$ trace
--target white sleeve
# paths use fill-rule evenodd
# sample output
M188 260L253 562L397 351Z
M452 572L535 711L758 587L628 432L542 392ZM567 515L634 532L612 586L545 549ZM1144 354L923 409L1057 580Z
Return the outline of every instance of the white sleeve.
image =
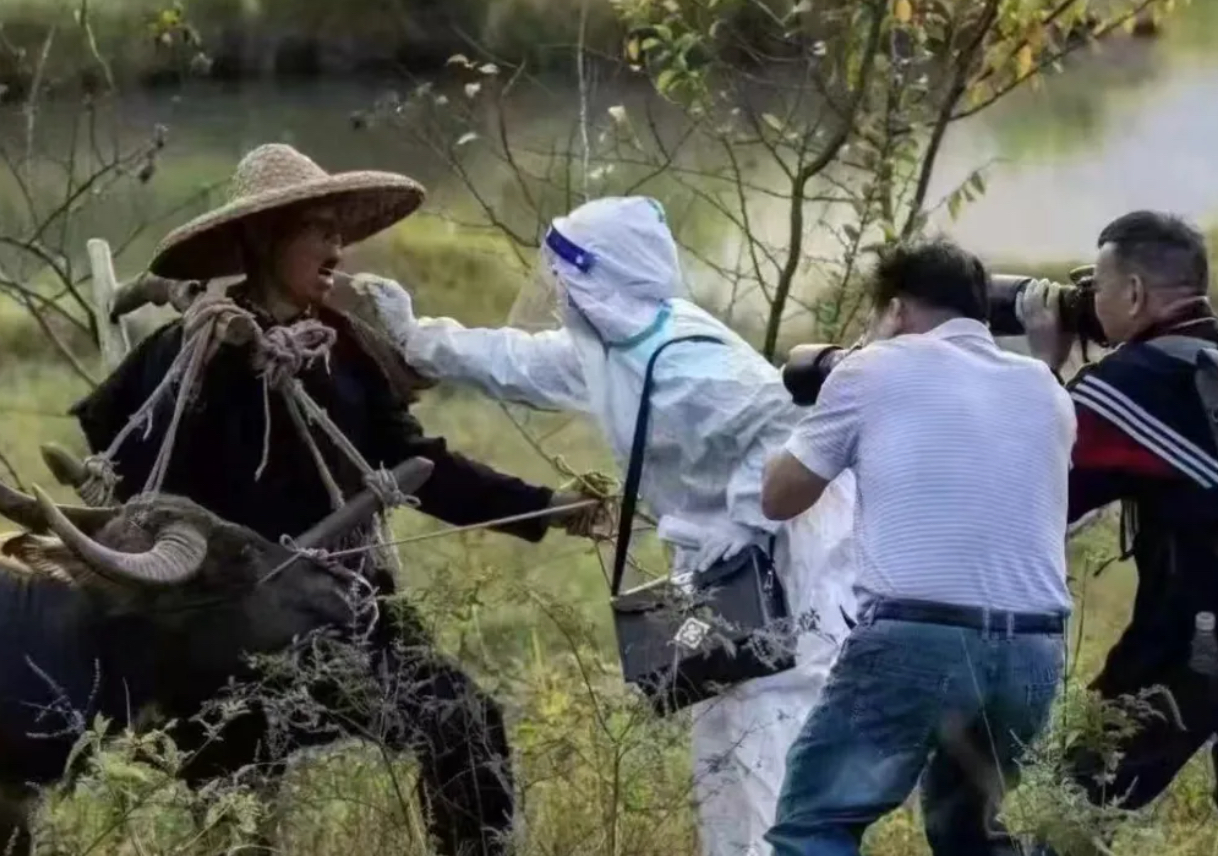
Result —
M835 479L842 471L854 467L862 422L861 415L865 397L868 357L863 351L848 358L831 373L823 386L817 402L795 428L784 448L814 474L828 481Z
M588 406L586 387L576 346L566 330L531 333L512 328L466 328L454 320L419 318L401 344L405 359L412 367L431 378L471 384L496 399L525 404L539 409L585 411Z

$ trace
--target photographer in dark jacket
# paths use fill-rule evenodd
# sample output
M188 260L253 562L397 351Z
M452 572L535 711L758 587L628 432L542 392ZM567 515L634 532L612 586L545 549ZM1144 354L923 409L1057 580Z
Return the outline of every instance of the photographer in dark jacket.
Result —
M1218 612L1218 448L1196 384L1195 352L1209 342L1218 347L1218 323L1208 301L1208 267L1204 236L1179 218L1141 210L1116 219L1100 233L1095 270L1095 312L1109 342L1119 347L1097 362L1084 368L1067 384L1076 407L1078 432L1070 478L1070 522L1117 500L1122 503L1122 550L1135 559L1139 581L1131 621L1092 686L1105 700L1163 685L1172 693L1185 729L1173 714L1151 720L1118 746L1122 756L1113 782L1097 782L1103 762L1083 752L1072 759L1075 774L1095 803L1121 798L1126 809L1144 806L1164 791L1191 756L1215 733L1218 721L1214 678L1190 665L1190 651L1199 623L1212 634L1211 620L1197 614ZM1075 337L1061 329L1056 309L1063 286L1039 280L1024 291L1019 308L1033 353L1057 370L1064 362Z

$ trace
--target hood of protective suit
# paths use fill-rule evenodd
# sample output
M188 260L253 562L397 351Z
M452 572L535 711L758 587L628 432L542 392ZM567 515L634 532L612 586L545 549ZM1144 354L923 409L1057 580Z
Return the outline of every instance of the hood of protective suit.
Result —
M607 345L627 346L643 338L662 321L668 300L682 293L682 276L677 248L660 203L648 197L611 197L592 201L555 220L544 251L570 304Z

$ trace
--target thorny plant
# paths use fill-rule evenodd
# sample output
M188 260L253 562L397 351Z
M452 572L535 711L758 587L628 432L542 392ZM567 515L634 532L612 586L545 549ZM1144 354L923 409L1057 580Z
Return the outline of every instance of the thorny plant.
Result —
M405 638L392 642L394 667L366 634L316 633L280 655L256 658L254 676L233 684L198 716L217 741L223 726L256 707L269 716L271 730L257 757L239 770L191 793L177 779L193 756L173 744L174 722L144 732L115 732L111 723L68 717L74 728L82 728L73 756L78 775L73 785L55 790L41 829L44 852L71 854L116 852L125 845L140 853L238 853L269 845L286 852L426 853L424 808L415 799L412 757L419 751L417 717L448 715L450 700L430 698ZM484 686L508 706L518 794L524 802L516 833L518 853L541 856L688 853L696 850L690 812L703 770L689 770L686 745L689 714L658 721L641 700L622 689L616 662L606 652L597 627L573 605L543 596L535 590L471 573L449 582L386 603L379 614L402 608L463 638L460 658L476 668ZM1144 812L1092 806L1066 771L1066 759L1083 747L1102 758L1100 777L1110 774L1119 758L1115 743L1150 719L1174 716L1160 692L1104 703L1072 684L1058 702L1051 730L1027 752L1021 785L1008 799L1004 816L1016 835L1047 839L1063 856L1102 853L1115 836L1126 846L1157 841ZM530 608L556 629L563 643L543 648L534 629L528 657L505 659L475 638L482 633L468 605L493 598L498 610ZM278 781L278 767L304 744L320 752Z
M192 793L177 781L193 756L173 744L174 722L143 733L114 733L110 722L97 721L81 732L71 763L80 771L73 785L55 791L41 830L42 843L56 853L111 852L124 841L141 853L234 853L269 839L286 852L299 852L336 836L359 838L361 852L426 853L421 807L415 801L409 757L430 748L419 744L418 718L446 720L454 700L433 698L434 675L420 673L413 640L396 639L390 656L365 634L315 633L280 655L255 658L256 676L233 684L194 720L206 725L210 743L222 739L222 727L257 707L271 722L268 739L245 767ZM678 723L656 722L639 700L622 691L614 666L603 659L593 631L577 612L520 587L510 598L537 608L559 627L570 647L562 656L544 655L535 643L534 657L499 674L497 695L523 700L512 718L517 788L526 805L519 832L530 831L519 852L543 854L607 854L692 851L693 844L687 816L691 784L682 762L686 736ZM276 796L277 766L302 745L320 747L353 739L365 744L364 751L332 753L303 767Z

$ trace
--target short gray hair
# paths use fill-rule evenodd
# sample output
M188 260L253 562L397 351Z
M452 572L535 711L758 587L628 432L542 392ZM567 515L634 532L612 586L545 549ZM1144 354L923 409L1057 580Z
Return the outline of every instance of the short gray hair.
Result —
M1123 266L1136 272L1152 287L1186 289L1195 294L1207 294L1209 285L1209 270L1205 238L1200 231L1178 216L1154 211L1135 211L1114 220L1104 228L1099 237L1098 245L1113 244L1117 258Z

